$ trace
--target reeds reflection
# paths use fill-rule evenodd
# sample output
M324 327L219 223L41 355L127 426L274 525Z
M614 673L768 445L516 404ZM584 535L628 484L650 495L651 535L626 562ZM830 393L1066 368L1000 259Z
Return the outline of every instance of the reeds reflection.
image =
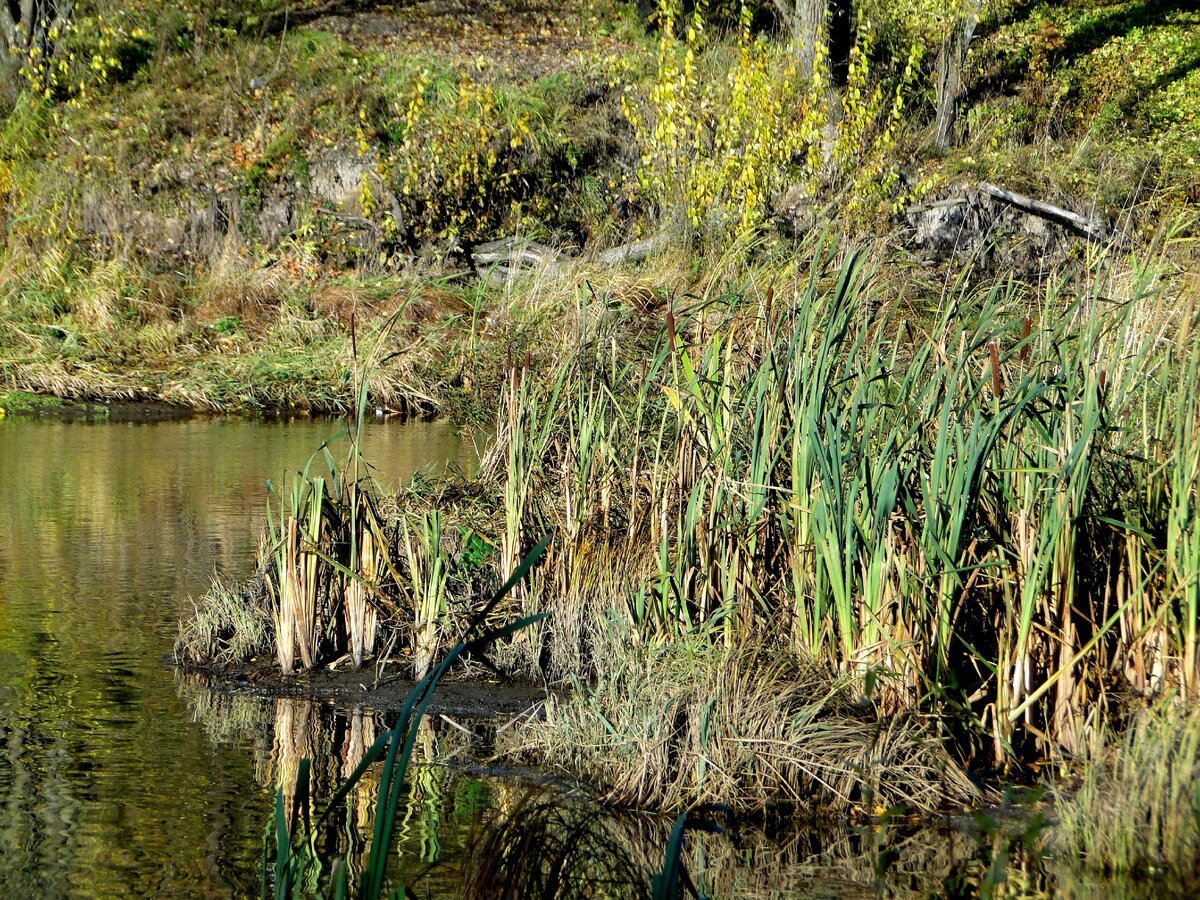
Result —
M660 869L673 824L670 816L606 809L584 793L532 773L488 768L487 761L497 746L496 725L485 721L457 722L435 715L421 721L394 849L393 877L423 897L518 898L532 897L631 898L650 896L651 877ZM752 898L963 897L1089 897L1151 898L1152 884L1093 880L1042 854L1042 833L1031 812L1016 807L953 820L915 822L899 818L856 825L842 821L817 825L781 816L777 821L736 820L716 811L707 818L708 828L688 832L682 857L687 874L700 896ZM363 707L335 708L304 699L267 699L216 693L181 675L178 690L211 741L240 743L254 752L256 774L263 789L262 822L270 817L270 796L282 787L289 811L301 758L310 759L314 808L320 811L390 722L389 715ZM353 877L363 869L373 828L379 772L371 768L331 817L329 826L318 838L322 858L344 857Z
M291 817L301 759L310 760L309 776L314 808L322 812L341 783L353 772L378 737L391 725L390 715L360 706L337 708L310 700L286 698L268 699L210 691L194 678L180 674L177 684L194 718L214 742L234 742L253 749L256 776L263 790L263 822L270 817L270 797L282 788L286 814ZM470 775L446 766L447 757L467 763L489 753L494 727L482 722L452 723L440 715L421 721L410 778L397 829L397 880L411 884L418 880L436 896L456 896L460 870L473 832L493 813L498 797L519 793L495 777ZM353 877L364 866L373 830L380 767L372 766L336 810L330 812L328 827L317 837L323 858L344 857Z

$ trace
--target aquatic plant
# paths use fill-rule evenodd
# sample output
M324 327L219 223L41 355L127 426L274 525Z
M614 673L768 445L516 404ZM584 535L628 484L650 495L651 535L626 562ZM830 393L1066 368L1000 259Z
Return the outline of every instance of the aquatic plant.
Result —
M978 289L960 280L924 307L875 278L866 257L825 241L798 255L729 268L743 281L656 303L577 286L574 312L539 356L511 365L497 414L497 436L478 477L455 488L408 490L380 522L396 537L376 604L388 638L430 660L461 633L476 610L455 600L519 560L531 535L554 529L561 537L536 573L497 608L497 617L547 610L550 617L495 650L507 665L575 685L579 734L605 734L618 710L642 694L613 690L606 679L643 664L649 649L675 645L720 669L721 653L752 645L820 672L870 717L938 723L959 760L1014 766L1035 756L1069 757L1089 745L1120 696L1194 690L1196 676L1193 529L1195 383L1192 358L1171 349L1194 334L1195 306L1159 276L1151 258L1122 273L1114 257L1101 259L1089 279L1048 281L1040 296L1003 279ZM647 805L691 802L669 773L629 785L620 769L581 753L562 764L606 778L613 797ZM481 561L458 539L466 533L499 551ZM665 702L645 709L664 735L673 730ZM684 703L677 712L690 729L705 709ZM765 795L738 787L735 802L761 803Z
M447 610L446 562L441 551L442 532L440 512L433 510L414 525L410 526L406 518L402 520L402 551L407 564L413 596L414 621L413 632L414 678L419 681L427 674L437 653L439 626Z
M1080 749L1105 713L1113 666L1134 662L1131 688L1150 693L1194 679L1187 507L1188 483L1190 445L1181 432L1196 384L1169 345L1190 333L1195 309L1171 296L1150 265L1138 266L1115 301L1099 277L1068 293L1066 282L1051 282L1038 302L1013 284L950 289L935 308L916 314L886 303L861 254L840 255L824 244L804 264L777 270L773 289L703 295L667 311L654 334L638 313L589 304L582 288L576 330L565 333L548 371L514 381L501 403L499 438L484 468L505 490L504 539L517 547L521 534L554 526L564 536L520 602L553 612L546 628L513 647L527 666L564 678L594 671L600 682L623 663L602 638L614 619L628 629L628 646L715 641L734 648L756 634L839 672L856 674L860 692L882 711L922 709L964 721L995 762ZM1161 577L1168 552L1181 576Z
M356 415L348 431L349 440L346 461L339 467L329 449L329 441L322 445L299 473L293 473L288 492L280 496L278 518L268 501L268 530L258 560L273 601L277 657L284 674L292 674L297 647L304 667L311 670L319 662L323 638L335 652L348 652L356 668L374 652L379 615L390 607L385 585L399 580L390 552L392 537L383 525L367 463L362 458L361 439L370 389L369 376L399 315L395 315L379 330L365 360L361 364L353 332L351 343L352 377L357 386ZM328 466L329 478L308 474L319 454ZM339 616L345 628L339 633L336 627Z
M268 546L272 556L274 577L268 577L267 582L273 601L277 658L284 674L292 674L297 648L305 669L313 670L319 657L322 623L318 618L318 594L327 593L329 573L321 558L322 551L331 546L332 540L324 478L319 476L309 479L307 469L294 476L286 496L280 498L281 507L277 525L268 502Z
M1056 851L1096 869L1146 875L1168 872L1194 882L1200 867L1200 710L1171 701L1156 708L1140 711L1124 735L1107 746L1100 746L1085 767L1081 782L1073 793L1066 789L1060 792L1057 823L1050 837Z

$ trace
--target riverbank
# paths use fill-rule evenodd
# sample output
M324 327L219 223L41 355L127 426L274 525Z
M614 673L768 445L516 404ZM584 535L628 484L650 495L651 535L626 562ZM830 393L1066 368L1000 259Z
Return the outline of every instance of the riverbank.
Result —
M248 583L217 582L181 635L177 653L194 665L224 668L269 655L289 678L348 655L358 665L389 654L419 677L484 614L490 624L546 615L495 649L505 670L573 689L528 728L524 752L589 783L615 803L677 810L718 801L749 809L809 801L835 811L905 802L921 812L984 803L989 786L1075 765L1145 708L1193 707L1200 687L1197 485L1196 299L1197 18L1171 5L1000 2L969 23L920 9L871 7L844 48L815 59L750 19L695 19L666 3L653 32L624 9L491 4L462 29L443 6L279 18L174 18L141 68L14 98L2 144L5 246L0 384L73 398L150 397L210 411L291 408L344 412L418 414L496 426L497 440L478 474L415 481L392 497L375 489L356 444L277 485L257 573ZM483 601L545 535L548 554L500 603ZM1195 793L1140 793L1186 824ZM1095 866L1153 866L1098 849ZM954 58L945 33L973 34L980 40ZM414 54L408 32L454 40ZM945 80L951 63L968 73L956 89Z
M245 635L210 623L251 617L256 649L299 668L305 645L314 665L348 652L357 625L340 592L363 585L374 609L370 643L409 655L415 673L461 636L491 590L541 534L551 536L546 558L490 616L496 622L540 612L549 617L498 647L493 658L508 670L574 688L526 728L525 752L590 784L616 803L678 810L718 801L750 810L789 801L839 810L898 802L923 812L985 803L988 783L1031 780L1048 759L1061 769L1089 754L1139 706L1190 702L1199 676L1186 591L1190 547L1195 355L1175 351L1189 345L1195 308L1149 259L1132 270L1100 266L1092 279L1052 284L1040 298L999 285L984 292L964 286L930 309L904 301L862 255L829 244L759 271L740 293L711 288L655 315L579 288L575 314L537 358L512 362L497 415L497 439L477 476L419 484L356 515L346 483L354 455L324 480L299 480L281 500L311 545L269 542L251 586L218 585L179 644L198 661L228 659ZM290 607L277 600L294 557L313 599ZM1151 795L1183 823L1192 794ZM379 524L360 533L356 563L345 529L354 517ZM367 542L392 563L363 565Z
M355 402L346 360L396 315L390 358L375 368L372 404L403 414L447 414L459 421L489 421L509 360L535 356L574 300L574 282L660 310L670 298L741 277L729 256L778 255L806 236L835 234L853 244L873 243L898 291L927 304L965 270L1005 271L1036 284L1055 271L1078 271L1099 246L1142 253L1160 231L1187 219L1199 196L1194 13L1137 4L987 4L963 76L964 92L948 149L930 145L928 87L943 21L900 7L866 7L841 95L801 76L781 35L768 29L739 34L725 9L699 30L678 14L656 33L623 6L482 4L465 20L444 3L346 13L306 3L272 10L129 7L102 22L114 64L83 72L67 66L41 96L13 81L0 148L1 312L0 387L81 401L161 401L201 410L347 412ZM657 260L596 265L606 250L652 236ZM1028 214L978 190L984 184L1067 215ZM1195 242L1175 241L1173 265L1188 271ZM497 239L517 239L506 253L479 253ZM1128 84L1112 85L1103 73L1128 70ZM662 141L660 132L693 135L688 141Z

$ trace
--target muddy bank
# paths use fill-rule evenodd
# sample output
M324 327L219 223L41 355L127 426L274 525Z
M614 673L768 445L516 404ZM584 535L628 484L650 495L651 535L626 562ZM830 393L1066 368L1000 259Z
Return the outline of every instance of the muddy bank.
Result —
M203 681L214 691L269 698L301 699L347 707L359 706L388 713L402 709L415 683L400 675L387 675L377 680L373 669L353 670L320 670L284 676L273 663L225 672L215 672L194 667L179 667L184 673ZM462 678L458 680L444 680L438 685L428 709L429 713L468 718L510 717L538 709L548 694L543 686L516 682L493 682Z
M73 400L38 394L13 393L0 396L0 405L6 416L61 422L102 422L136 424L184 420L197 416L197 412L187 407L158 400Z

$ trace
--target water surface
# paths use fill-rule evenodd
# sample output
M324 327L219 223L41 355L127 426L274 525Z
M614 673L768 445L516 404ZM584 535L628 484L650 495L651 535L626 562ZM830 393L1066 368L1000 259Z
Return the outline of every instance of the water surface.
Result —
M206 420L148 424L67 424L8 419L0 423L0 883L6 896L239 896L257 892L257 858L273 790L256 775L251 732L232 730L215 741L177 690L176 673L163 662L175 639L178 621L218 569L237 575L248 572L264 521L267 480L303 466L317 447L342 428L333 421L276 423ZM382 483L392 485L422 467L471 466L475 451L442 422L368 425L363 446ZM345 441L332 449L341 458Z

